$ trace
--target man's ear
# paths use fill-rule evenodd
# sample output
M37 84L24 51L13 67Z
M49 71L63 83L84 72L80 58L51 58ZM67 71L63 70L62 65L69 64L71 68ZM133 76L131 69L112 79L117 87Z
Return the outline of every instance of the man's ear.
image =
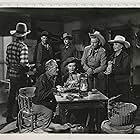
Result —
M41 37L41 41L43 38L44 37Z

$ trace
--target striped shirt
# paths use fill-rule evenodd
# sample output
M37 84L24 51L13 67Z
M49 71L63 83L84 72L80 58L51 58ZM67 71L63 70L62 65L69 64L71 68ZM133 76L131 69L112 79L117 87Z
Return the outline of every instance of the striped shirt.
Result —
M19 65L26 66L28 63L28 49L27 45L20 41L14 41L10 43L7 47L6 54L7 70L7 71L9 75L9 77L15 77L15 78L19 77L19 69L17 69L21 66Z

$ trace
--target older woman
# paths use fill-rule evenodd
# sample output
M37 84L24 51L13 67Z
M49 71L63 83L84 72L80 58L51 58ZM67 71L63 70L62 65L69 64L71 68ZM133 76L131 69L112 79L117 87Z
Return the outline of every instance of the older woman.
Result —
M115 40L109 40L110 43L113 43L113 47L114 53L111 55L110 60L108 63L108 66L106 70L105 74L107 74L109 79L108 84L109 97L121 94L122 95L120 101L129 101L130 83L129 85L130 71L130 59L128 54L123 50L125 48L123 47L128 48L130 47L130 43L125 40L125 37L124 37L120 35L116 35L114 39Z

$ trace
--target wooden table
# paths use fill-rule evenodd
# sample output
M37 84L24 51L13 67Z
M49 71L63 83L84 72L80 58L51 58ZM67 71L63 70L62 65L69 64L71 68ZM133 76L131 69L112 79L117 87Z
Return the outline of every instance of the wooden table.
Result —
M61 94L63 97L56 95L55 96L58 103L59 113L61 119L63 124L66 123L66 114L67 110L78 109L91 109L89 110L93 109L93 111L96 111L96 115L97 121L96 119L97 125L96 123L97 127L97 131L100 132L101 130L100 124L101 126L100 118L102 114L101 113L101 104L104 105L105 109L107 104L106 104L108 100L108 99L109 98L104 95L99 91L95 94L91 94L86 97L82 98L75 98L75 99L71 101L65 98L69 94L77 94L75 93L61 93Z

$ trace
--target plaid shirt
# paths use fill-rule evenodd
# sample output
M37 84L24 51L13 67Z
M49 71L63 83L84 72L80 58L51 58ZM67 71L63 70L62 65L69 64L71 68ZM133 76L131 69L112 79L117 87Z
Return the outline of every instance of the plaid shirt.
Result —
M14 41L10 43L7 47L6 54L7 70L8 73L10 78L12 77L16 77L15 78L19 77L19 73L18 68L20 65L25 66L28 64L28 49L27 45L20 41Z

